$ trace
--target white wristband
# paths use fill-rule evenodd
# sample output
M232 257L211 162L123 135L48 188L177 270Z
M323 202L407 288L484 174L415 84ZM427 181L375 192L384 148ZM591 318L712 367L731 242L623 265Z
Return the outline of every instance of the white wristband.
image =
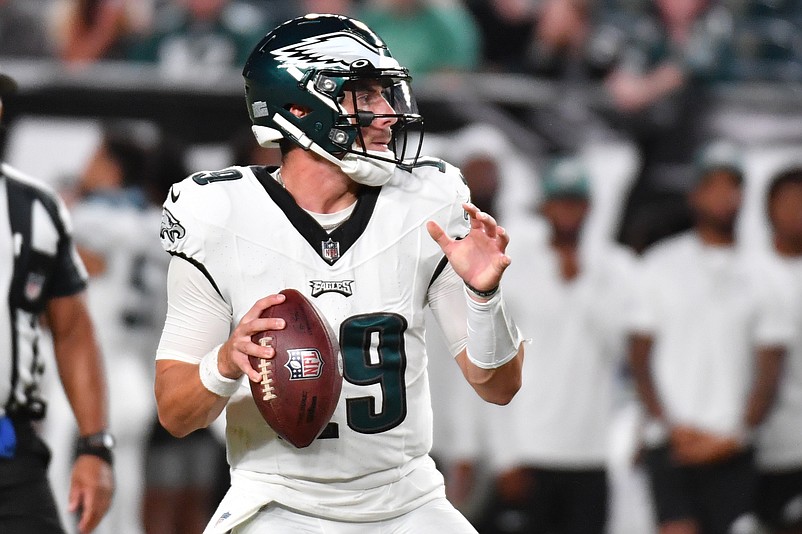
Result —
M218 345L202 358L199 365L199 373L201 381L205 388L211 392L221 397L230 397L236 392L240 385L241 379L232 379L224 376L219 372L218 363L218 353L222 345Z
M465 287L465 296L467 303L467 355L469 360L478 367L485 369L495 369L505 364L515 357L523 340L521 334L507 311L500 291L496 293L487 302L478 302L469 296L469 288Z

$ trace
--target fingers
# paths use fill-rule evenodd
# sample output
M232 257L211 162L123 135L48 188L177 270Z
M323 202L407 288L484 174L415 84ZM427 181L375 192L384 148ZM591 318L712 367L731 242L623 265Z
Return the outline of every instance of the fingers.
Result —
M482 226L482 222L480 219L481 210L477 207L471 203L463 203L462 207L469 216L470 223L471 225L471 229L480 229Z
M90 532L101 518L97 516L93 493L85 490L81 515L79 519L78 528L79 532L84 533Z
M79 513L78 524L78 529L81 534L87 534L93 531L108 510L114 490L114 483L111 467L99 458L88 455L78 456L74 466L69 501L69 510L73 513Z
M241 322L248 322L260 318L261 313L272 306L282 303L287 298L282 294L278 293L264 297L256 301L252 307L246 313L241 320Z
M490 215L484 212L479 212L477 219L478 218L482 224L483 229L486 235L491 239L495 239L497 235L497 230L498 226L496 220Z
M470 215L471 229L481 229L489 238L493 239L500 238L501 250L504 251L509 241L509 237L505 230L498 224L494 217L487 213L482 211L477 207L470 203L465 203L462 208Z
M497 237L499 241L499 247L502 252L506 251L506 249L510 241L509 235L503 227L498 226L496 231Z
M439 245L441 249L445 250L446 248L452 241L445 232L436 222L432 221L428 221L426 225L427 230L434 241Z
M254 336L267 332L281 330L286 327L285 319L262 317L263 312L273 306L284 302L285 296L281 294L276 294L259 299L254 304L242 318L218 354L218 364L221 374L229 378L238 378L244 374L248 375L250 380L258 382L261 378L258 371L254 370L250 364L249 357L268 359L275 357L275 351L272 345L272 336L263 336L255 342Z

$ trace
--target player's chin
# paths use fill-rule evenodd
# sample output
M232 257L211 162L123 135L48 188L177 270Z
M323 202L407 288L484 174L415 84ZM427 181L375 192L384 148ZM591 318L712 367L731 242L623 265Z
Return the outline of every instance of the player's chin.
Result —
M371 152L385 153L392 156L392 152L389 148L387 143L375 142L366 143L366 151ZM362 148L360 145L359 149L361 150Z

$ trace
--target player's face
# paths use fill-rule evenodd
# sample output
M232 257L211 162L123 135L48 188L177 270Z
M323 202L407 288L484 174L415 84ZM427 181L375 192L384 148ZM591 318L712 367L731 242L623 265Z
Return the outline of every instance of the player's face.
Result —
M775 232L780 236L797 240L802 238L802 184L798 183L789 183L782 186L776 193L771 201L770 210L771 221Z
M361 141L358 137L356 143L361 146L364 140L364 149L379 151L389 151L388 145L392 138L391 128L398 120L394 117L380 116L395 113L384 94L382 85L378 81L374 82L366 82L353 90L344 92L343 106L349 114L354 114L359 111L372 113L377 116L372 120L368 126L361 128Z
M740 181L733 173L725 170L711 171L697 187L691 198L692 205L699 219L703 222L720 228L724 230L731 230L734 226L741 204L742 196L742 189Z
M541 212L544 217L552 228L553 234L559 238L566 238L575 239L580 233L589 209L589 203L587 199L576 197L567 197L563 198L557 198L545 201L541 208Z

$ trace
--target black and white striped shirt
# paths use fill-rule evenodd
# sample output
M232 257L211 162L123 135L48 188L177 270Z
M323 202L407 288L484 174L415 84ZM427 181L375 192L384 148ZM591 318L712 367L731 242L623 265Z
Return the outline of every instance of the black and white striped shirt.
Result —
M0 307L0 414L13 413L36 418L44 407L39 396L38 385L43 369L39 351L40 335L39 316L44 310L49 299L76 294L86 287L86 272L72 242L69 218L65 206L53 190L4 164L0 164L0 295L5 295L5 304Z

